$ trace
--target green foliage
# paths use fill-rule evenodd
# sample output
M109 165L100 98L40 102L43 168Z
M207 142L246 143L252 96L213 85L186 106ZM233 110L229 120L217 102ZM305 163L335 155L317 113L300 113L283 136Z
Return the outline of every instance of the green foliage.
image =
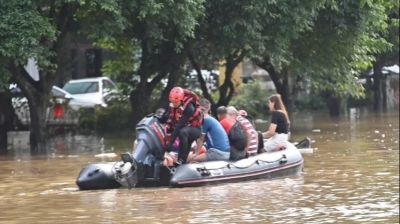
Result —
M107 107L85 108L79 109L79 121L78 126L81 131L87 131L94 130L104 132L130 130L134 128L132 123L131 116L132 111L129 103L125 100L116 100L109 103Z
M112 77L116 80L119 87L125 94L129 94L133 89L138 81L138 76L133 75L138 68L140 61L140 49L138 45L134 40L121 37L117 39L113 38L102 38L96 42L96 46L112 51L115 55L113 58L108 60L103 63L102 72L104 74Z
M245 56L256 61L268 54L275 62L274 66L279 66L286 63L289 52L290 41L298 36L300 32L309 29L318 9L322 6L324 1L317 0L305 1L293 1L289 0L279 1L268 0L264 1L253 0L245 1L237 1L224 0L220 1L206 1L206 15L197 28L196 33L196 38L190 42L191 50L196 62L200 65L202 69L215 69L220 61L225 61L227 67L236 66ZM225 80L220 89L218 103L225 104L233 90L232 84L229 80ZM231 70L227 69L228 74L223 74L228 77Z
M308 111L311 110L317 110L326 109L326 99L317 94L308 94L310 95L306 95L296 100L295 104L297 109L300 110Z
M337 96L350 95L354 97L362 97L364 94L364 90L361 85L356 79L360 72L371 66L374 59L373 54L387 50L389 45L386 40L376 34L387 28L385 9L381 4L360 3L359 1L354 0L352 1L329 1L323 9L319 11L318 16L312 29L302 34L299 38L292 42L291 48L292 54L288 67L294 74L306 77L310 77L312 90L316 92L331 91Z
M120 33L116 32L110 32L110 35L103 35L102 38L97 39L97 45L103 48L111 50L114 54L114 58L105 62L102 69L103 73L113 76L127 95L135 91L140 83L141 87L151 89L150 92L158 85L161 76L166 77L170 72L174 62L170 61L174 54L181 52L186 42L190 39L194 37L194 31L200 17L204 15L204 0L184 1L177 0L167 1L154 0L146 1L131 0L131 1L121 1L121 14L124 18L123 28ZM177 67L182 66L180 63Z
M127 22L127 18L122 15L122 6L121 1L109 0L75 0L71 1L65 1L70 3L77 3L77 10L74 16L76 18L77 24L78 32L94 40L101 37L108 36L117 35L121 34Z
M261 88L259 82L250 82L243 85L243 93L235 95L232 99L229 105L235 106L238 110L243 109L247 111L250 116L254 117L264 117L267 112L268 114L268 97L276 92L271 91L267 91Z
M95 130L96 125L96 121L95 116L96 110L91 108L81 108L79 111L78 115L79 117L78 126L80 130L84 131Z
M275 69L285 75L295 76L291 80L304 79L309 80L311 90L316 93L328 91L334 92L336 96L350 95L355 97L363 96L363 89L356 79L360 72L370 67L375 58L398 54L399 2L394 0L314 0L304 1L282 0L249 0L243 1L221 0L193 0L189 1L175 0L126 0L122 1L102 0L34 1L30 0L12 1L0 0L0 87L7 88L10 74L9 64L23 65L31 56L37 60L41 71L50 71L50 75L55 75L55 69L61 61L59 53L65 37L79 37L90 38L96 41L96 46L113 52L113 58L105 62L102 70L104 74L113 76L125 92L138 94L145 92L151 102L142 107L154 106L165 85L160 81L177 71L188 68L186 59L172 60L178 55L191 52L202 69L214 69L221 60L241 61L243 55L255 61L266 58L270 59ZM264 94L255 83L247 85L243 94L235 96L232 102L239 107L248 108L250 114L255 115L260 111L265 111ZM124 114L128 111L128 104L121 104L123 111L119 111L116 105L101 111L98 118L82 117L84 124L106 125L107 118L119 113ZM317 98L309 102L320 102Z
M130 104L126 101L114 101L109 103L107 107L103 108L98 108L96 111L95 121L97 130L102 131L113 131L130 130L134 130L134 125L132 122L131 115L132 113Z
M194 29L198 22L198 18L203 15L204 5L203 7L204 0L183 1L179 0L164 1L158 0L152 0L148 1L131 1L124 7L126 10L125 12L128 18L136 18L130 21L128 25L133 32L132 35L141 40L145 40L150 42L150 47L156 47L167 41L173 41L177 51L178 50L182 49L184 41L194 36Z
M385 1L381 3L385 8L385 13L387 16L386 20L386 24L387 28L382 30L378 33L380 37L387 41L389 46L386 51L374 52L376 57L378 61L383 61L387 63L393 63L398 62L399 58L399 1L395 0L391 0L389 1Z
M8 90L9 86L10 75L8 71L2 67L1 66L1 62L0 64L0 92L2 92Z
M27 0L17 1L8 1L0 0L0 62L4 64L2 66L11 61L17 64L25 64L28 58L35 57L42 68L50 66L49 58L53 55L49 50L48 43L54 41L56 37L56 31L47 18L40 14L40 12L36 9L37 5L32 2Z

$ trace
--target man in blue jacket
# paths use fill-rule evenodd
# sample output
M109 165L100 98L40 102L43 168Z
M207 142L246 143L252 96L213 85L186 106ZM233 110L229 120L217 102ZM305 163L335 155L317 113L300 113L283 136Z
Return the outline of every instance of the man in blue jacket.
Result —
M191 161L199 161L197 162L206 161L225 160L229 160L230 152L230 148L228 136L218 120L217 120L209 114L210 108L210 102L206 99L200 99L200 107L204 115L204 118L202 124L202 133L201 137L197 140L197 146L195 152L191 158L190 157ZM207 152L199 155L199 152L204 143L205 141Z

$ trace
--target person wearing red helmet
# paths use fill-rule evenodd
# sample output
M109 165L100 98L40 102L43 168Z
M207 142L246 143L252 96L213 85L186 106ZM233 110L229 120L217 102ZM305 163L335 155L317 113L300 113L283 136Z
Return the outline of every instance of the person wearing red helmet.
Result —
M194 93L186 89L179 87L174 87L170 92L169 97L170 105L168 110L167 131L171 136L168 144L165 151L170 152L173 148L173 144L176 138L179 137L179 149L178 156L177 165L186 163L187 158L190 150L191 143L199 138L201 134L201 127L203 116L200 110L199 97Z

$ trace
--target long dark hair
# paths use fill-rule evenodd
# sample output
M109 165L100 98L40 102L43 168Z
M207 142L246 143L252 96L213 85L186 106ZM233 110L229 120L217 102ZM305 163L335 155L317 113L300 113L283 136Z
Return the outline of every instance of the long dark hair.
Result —
M285 106L281 98L281 95L279 94L275 94L277 95L272 95L269 99L269 101L274 103L274 110L277 110L282 112L283 113L284 113L287 123L290 123L289 117Z

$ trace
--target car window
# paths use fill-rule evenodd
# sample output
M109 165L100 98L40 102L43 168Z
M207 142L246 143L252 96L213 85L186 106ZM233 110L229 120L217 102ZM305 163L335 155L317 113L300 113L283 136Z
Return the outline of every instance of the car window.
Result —
M53 97L64 98L65 98L65 96L66 94L58 89L54 88L52 88L51 93Z
M78 94L91 93L98 92L99 90L98 82L78 82L74 83L68 83L65 85L63 89L71 94Z
M103 80L102 83L103 81L103 88L105 91L114 89L115 87L111 82L107 80Z

